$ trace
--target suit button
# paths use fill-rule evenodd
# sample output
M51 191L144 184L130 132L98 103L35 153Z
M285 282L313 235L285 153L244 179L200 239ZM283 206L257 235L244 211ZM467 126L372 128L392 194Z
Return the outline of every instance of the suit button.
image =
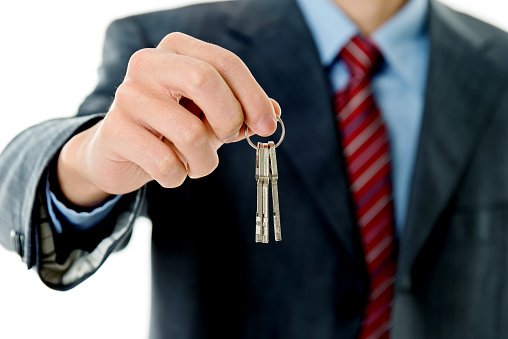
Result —
M366 304L366 297L361 291L354 289L347 291L340 295L337 301L336 307L336 311L337 317L341 320L348 321L357 318L361 315Z
M24 235L14 230L11 230L10 234L11 242L12 249L22 258L23 258L24 246Z

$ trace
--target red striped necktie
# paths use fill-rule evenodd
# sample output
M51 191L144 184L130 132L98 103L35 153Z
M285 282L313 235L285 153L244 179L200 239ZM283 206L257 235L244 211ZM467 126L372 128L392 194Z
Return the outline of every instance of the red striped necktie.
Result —
M394 211L392 197L391 170L388 132L379 110L374 101L370 85L371 77L380 63L382 57L378 49L366 36L355 36L341 51L339 55L352 75L345 89L335 94L334 101L338 126L342 137L341 140L352 198L356 209L356 218L365 258L366 267L370 278L369 295L363 315L359 338L389 338L391 309L394 290L394 279L396 267L394 235Z

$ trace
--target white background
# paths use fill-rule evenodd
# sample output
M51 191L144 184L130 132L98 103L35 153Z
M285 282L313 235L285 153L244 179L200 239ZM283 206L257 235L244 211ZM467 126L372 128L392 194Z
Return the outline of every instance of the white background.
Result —
M50 118L73 115L84 96L92 90L97 80L96 70L100 63L102 45L105 29L113 19L137 13L175 7L197 2L188 0L154 0L134 2L115 0L90 0L83 2L56 0L30 1L4 1L0 8L0 150L18 133L31 125ZM99 338L147 338L150 313L150 262L149 258L150 222L142 218L136 226L131 242L123 252L113 255L93 277L69 292L57 292L49 289L42 284L34 271L28 271L16 255L0 247L0 339L54 338L59 339ZM508 30L508 0L445 0L452 6Z

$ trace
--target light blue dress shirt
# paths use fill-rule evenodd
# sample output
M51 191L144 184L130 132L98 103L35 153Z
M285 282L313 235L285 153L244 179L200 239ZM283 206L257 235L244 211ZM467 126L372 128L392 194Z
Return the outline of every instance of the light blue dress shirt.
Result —
M428 0L409 0L398 12L374 32L370 36L384 57L384 65L372 80L373 93L383 116L389 132L392 161L393 193L397 234L402 234L407 214L411 182L414 166L423 113L429 56L429 43L427 27ZM350 75L342 62L333 63L340 51L352 37L359 33L357 26L340 9L332 0L297 0L315 41L318 52L324 67L331 67L329 75L334 91L341 90L346 86Z
M58 233L63 233L63 223L79 230L86 230L96 225L108 215L121 197L121 195L116 196L100 206L91 211L78 212L68 207L56 198L50 187L49 180L46 181L46 200L48 203L48 212L53 222L54 230Z
M409 0L398 12L371 35L384 57L384 65L372 80L373 92L389 130L392 159L393 192L395 208L395 216L398 235L402 233L407 214L410 186L416 155L424 105L424 96L429 57L429 44L426 23L428 8L428 0ZM330 0L296 0L301 9L305 19L314 38L323 67L330 68L329 77L335 91L345 87L349 79L348 71L342 62L333 63L339 52L351 38L359 32L357 26ZM111 211L119 196L89 213L78 213L68 208L56 199L47 186L48 207L57 232L63 231L57 213L64 219L63 221L78 229L86 229L100 222Z

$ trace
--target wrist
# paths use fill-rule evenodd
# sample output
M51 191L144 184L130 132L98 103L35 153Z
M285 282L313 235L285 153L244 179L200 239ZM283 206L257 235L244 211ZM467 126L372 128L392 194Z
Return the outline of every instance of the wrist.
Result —
M95 126L76 135L67 142L62 149L58 157L56 173L60 191L67 201L76 206L88 208L95 207L101 205L110 195L95 184L88 171L87 161L88 147L99 124L98 122Z

